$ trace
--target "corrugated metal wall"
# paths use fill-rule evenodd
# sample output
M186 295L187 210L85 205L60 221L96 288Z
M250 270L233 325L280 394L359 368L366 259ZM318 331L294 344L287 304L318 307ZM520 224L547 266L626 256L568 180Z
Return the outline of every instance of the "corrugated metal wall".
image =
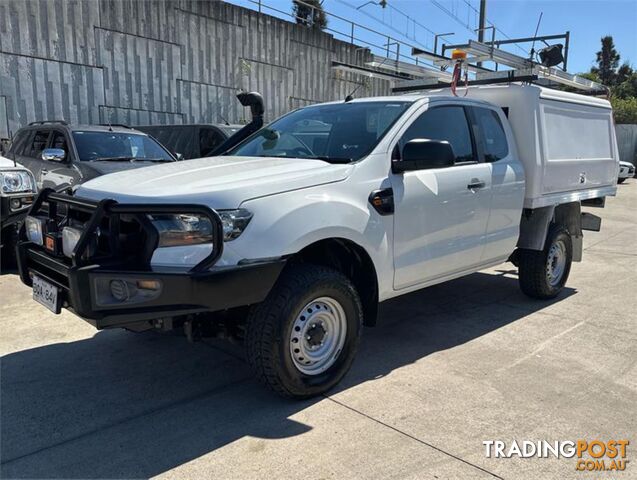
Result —
M631 124L620 124L615 126L620 160L629 162L637 165L637 125Z
M249 114L234 97L239 89L259 90L265 98L267 119L272 119L298 106L341 98L359 85L357 96L389 94L390 82L330 70L332 60L362 65L371 58L369 52L320 32L236 6L212 0L0 0L0 137L36 120L61 119L74 123L126 123L132 125L154 123L216 123L226 119L232 123L247 121Z

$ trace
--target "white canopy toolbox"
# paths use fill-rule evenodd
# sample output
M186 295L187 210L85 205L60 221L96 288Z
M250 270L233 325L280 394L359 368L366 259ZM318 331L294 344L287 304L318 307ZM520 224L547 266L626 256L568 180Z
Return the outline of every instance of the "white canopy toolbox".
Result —
M468 88L467 98L483 100L503 108L510 122L525 171L526 183L525 208L534 208L606 196L615 195L619 160L611 106L607 100L533 85L505 85L472 86ZM460 89L459 95L465 93Z

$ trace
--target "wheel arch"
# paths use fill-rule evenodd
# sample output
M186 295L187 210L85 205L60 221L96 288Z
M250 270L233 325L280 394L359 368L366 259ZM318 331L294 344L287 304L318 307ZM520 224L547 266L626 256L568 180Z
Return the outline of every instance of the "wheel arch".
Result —
M288 264L308 263L332 268L346 275L358 290L363 307L363 323L367 326L374 326L377 320L378 310L379 289L377 272L373 260L365 248L351 240L344 238L335 237L318 240L308 245L289 257Z
M534 209L524 209L520 225L520 233L517 247L519 248L540 251L544 249L550 225L555 224L565 226L571 237L573 244L573 262L581 261L582 253L582 223L581 206L580 202L571 202Z

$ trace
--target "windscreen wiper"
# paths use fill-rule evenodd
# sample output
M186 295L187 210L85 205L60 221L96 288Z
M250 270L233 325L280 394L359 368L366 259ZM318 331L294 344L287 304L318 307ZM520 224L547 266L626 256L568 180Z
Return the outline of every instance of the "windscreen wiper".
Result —
M301 158L314 159L326 161L330 163L337 164L347 164L352 162L354 160L351 158L332 157L326 156L310 156L308 157L299 157Z
M116 162L120 161L123 162L127 161L132 162L142 161L155 162L171 162L175 160L169 159L153 158L149 158L126 156L119 157L110 157L98 158L91 161L109 161Z
M127 156L123 156L119 157L110 157L96 158L90 161L110 161L114 162L123 161L121 162L128 161L132 161L136 160L135 157Z
M322 156L305 156L301 157L282 155L258 155L258 157L265 158L273 158L296 159L311 159L324 161L335 164L347 164L352 162L354 160L351 158L345 158Z

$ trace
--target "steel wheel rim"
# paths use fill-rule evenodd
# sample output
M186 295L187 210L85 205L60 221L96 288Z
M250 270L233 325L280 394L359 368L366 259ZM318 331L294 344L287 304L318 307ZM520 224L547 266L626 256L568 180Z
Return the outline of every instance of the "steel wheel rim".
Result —
M554 243L551 246L548 253L546 268L546 276L549 284L553 287L557 286L561 281L565 271L566 265L566 246L562 240L559 240Z
M320 297L305 305L297 315L292 326L289 341L289 349L294 366L302 373L308 375L317 375L329 369L337 360L342 350L346 339L347 327L346 314L341 304L336 300L330 297Z

